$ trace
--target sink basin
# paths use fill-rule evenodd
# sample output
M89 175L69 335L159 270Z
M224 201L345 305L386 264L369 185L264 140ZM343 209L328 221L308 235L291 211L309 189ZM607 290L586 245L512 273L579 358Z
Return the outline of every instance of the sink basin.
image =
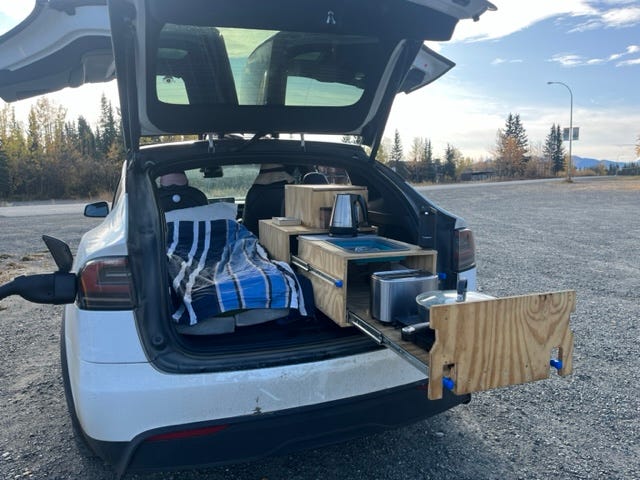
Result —
M360 253L364 254L380 252L391 252L409 250L408 247L392 240L375 237L352 237L350 238L332 238L325 240L329 243L350 253Z

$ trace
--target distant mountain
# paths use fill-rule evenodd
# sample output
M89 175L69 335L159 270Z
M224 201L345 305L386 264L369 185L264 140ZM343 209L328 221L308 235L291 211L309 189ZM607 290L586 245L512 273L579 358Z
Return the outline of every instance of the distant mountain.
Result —
M572 160L575 168L580 169L586 169L595 167L602 163L607 170L611 165L623 167L627 162L620 162L609 160L604 159L600 160L601 159L588 158L572 155ZM633 162L635 163L639 163L640 159Z

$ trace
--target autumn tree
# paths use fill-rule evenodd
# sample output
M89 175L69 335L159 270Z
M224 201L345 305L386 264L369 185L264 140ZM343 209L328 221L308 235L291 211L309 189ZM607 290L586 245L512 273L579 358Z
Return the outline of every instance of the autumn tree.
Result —
M424 146L425 140L420 137L413 137L411 148L409 154L409 161L414 162L421 162L425 159L423 158L424 152Z
M514 115L510 113L507 119L504 130L499 130L497 135L496 148L496 168L500 176L513 177L523 176L529 159L528 152L528 141L525 130L520 120L519 114Z

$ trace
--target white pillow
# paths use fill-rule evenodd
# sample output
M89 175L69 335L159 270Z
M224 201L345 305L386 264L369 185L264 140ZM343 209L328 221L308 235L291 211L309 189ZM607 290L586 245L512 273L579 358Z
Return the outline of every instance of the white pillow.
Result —
M217 202L202 206L173 210L165 213L166 222L183 221L201 221L226 219L235 221L237 216L237 204L228 202Z

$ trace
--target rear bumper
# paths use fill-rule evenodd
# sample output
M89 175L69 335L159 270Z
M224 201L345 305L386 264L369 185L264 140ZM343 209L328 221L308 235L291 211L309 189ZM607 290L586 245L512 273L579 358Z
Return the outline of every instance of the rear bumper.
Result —
M93 449L103 458L114 465L120 476L126 471L146 471L180 469L202 466L211 466L252 460L263 457L329 445L403 426L437 414L470 400L470 395L455 396L446 392L442 400L428 401L425 382L417 382L409 385L347 399L281 411L157 429L140 434L130 442L107 442L88 439Z

